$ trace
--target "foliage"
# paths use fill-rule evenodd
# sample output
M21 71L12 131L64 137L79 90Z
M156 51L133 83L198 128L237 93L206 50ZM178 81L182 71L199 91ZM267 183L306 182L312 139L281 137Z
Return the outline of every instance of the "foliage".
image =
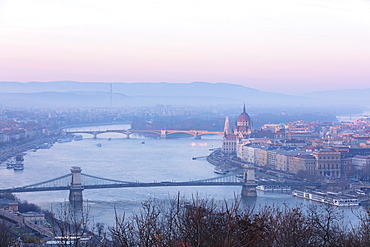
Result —
M28 203L27 201L21 201L18 199L17 198L18 204L18 208L19 212L24 213L32 211L33 212L42 212L42 211L41 207L37 205L32 203Z

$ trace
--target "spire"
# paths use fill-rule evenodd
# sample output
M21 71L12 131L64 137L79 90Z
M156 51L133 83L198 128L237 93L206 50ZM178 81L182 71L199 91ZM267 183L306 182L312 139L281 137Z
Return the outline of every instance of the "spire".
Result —
M244 113L246 113L245 103L244 101L243 112Z
M225 119L224 129L224 133L225 135L229 134L229 128L230 130L229 123L229 119L227 116Z

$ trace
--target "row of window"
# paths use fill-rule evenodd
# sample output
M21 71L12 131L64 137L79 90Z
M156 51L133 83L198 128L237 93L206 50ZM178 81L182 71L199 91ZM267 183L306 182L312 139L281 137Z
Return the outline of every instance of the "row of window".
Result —
M324 172L320 171L320 175L330 176L330 177L334 176L339 177L340 173L339 171L330 171L330 172L328 171Z
M318 170L319 169L331 169L329 168L333 169L337 169L339 168L339 164L319 164Z
M339 157L319 157L319 159L339 159Z

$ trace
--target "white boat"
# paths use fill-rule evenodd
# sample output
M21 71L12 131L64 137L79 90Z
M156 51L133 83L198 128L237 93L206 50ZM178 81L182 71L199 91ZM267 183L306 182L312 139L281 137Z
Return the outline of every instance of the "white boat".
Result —
M24 170L24 165L22 164L18 164L14 165L14 170Z
M343 206L359 206L360 204L358 198L352 197L348 195L343 195L338 193L330 192L307 191L305 191L293 190L292 195L297 197L306 199L318 202L342 207Z
M215 167L214 170L215 173L218 174L224 175L225 174L229 171L227 170L226 170L220 167Z
M9 169L13 169L15 164L15 160L13 157L10 161L9 159L9 162L6 163L6 168Z
M73 140L70 138L60 138L62 139L58 139L58 143L63 143L70 142Z
M73 139L76 141L78 141L83 140L83 136L81 135L75 135Z
M48 149L52 147L54 145L51 143L44 143L42 144L36 148L34 149Z
M284 192L291 191L291 186L277 185L258 185L256 188L257 190L269 192Z
M24 169L24 165L23 163L24 159L22 154L17 154L15 159L14 170L22 170Z

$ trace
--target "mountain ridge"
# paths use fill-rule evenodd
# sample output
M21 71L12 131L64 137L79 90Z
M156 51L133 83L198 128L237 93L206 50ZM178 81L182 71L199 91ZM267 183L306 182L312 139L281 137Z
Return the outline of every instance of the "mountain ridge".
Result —
M351 91L353 95L348 95L348 91L342 90L323 91L308 93L301 95L292 95L267 92L237 84L200 82L184 83L170 83L166 82L152 83L145 82L127 83L117 82L113 83L93 82L60 81L42 82L6 82L4 81L0 83L0 104L7 106L19 106L30 105L34 106L47 105L55 107L109 107L113 101L113 106L117 107L124 106L147 106L159 104L182 106L232 106L239 105L244 102L249 106L278 106L282 107L287 106L296 106L307 107L305 106L336 105L341 104L345 105L352 104L357 106L366 107L370 106L370 101L363 95L370 89L362 90L361 93L355 89ZM110 102L110 85L112 85L112 102ZM345 95L348 100L344 102L343 98Z

